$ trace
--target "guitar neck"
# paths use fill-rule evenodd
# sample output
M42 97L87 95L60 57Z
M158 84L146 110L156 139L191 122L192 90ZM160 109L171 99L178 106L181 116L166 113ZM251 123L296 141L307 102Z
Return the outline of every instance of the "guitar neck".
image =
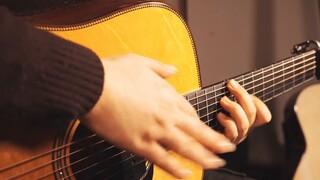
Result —
M254 95L261 99L263 102L267 102L284 93L314 78L315 77L316 61L316 50L310 50L310 51L285 59L260 69L249 72L233 78L246 89L249 93ZM185 97L193 106L199 114L201 120L211 127L215 128L218 124L215 118L216 116L222 109L219 104L219 100L224 96L228 96L231 100L236 101L236 99L228 90L226 86L227 80L223 81L197 91L186 94Z

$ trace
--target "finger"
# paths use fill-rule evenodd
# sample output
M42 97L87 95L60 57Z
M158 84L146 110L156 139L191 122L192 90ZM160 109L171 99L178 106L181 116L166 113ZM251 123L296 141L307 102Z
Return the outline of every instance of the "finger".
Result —
M236 97L237 101L241 106L243 108L249 122L249 127L254 123L256 116L256 108L251 96L248 93L239 83L232 79L230 81L229 79L228 85L227 83L228 88L232 94Z
M178 102L177 101L178 106L182 112L183 112L190 115L191 116L195 118L199 119L199 115L198 114L194 108L190 103L190 102L185 99L184 97L179 94L177 95L179 96L177 100Z
M207 148L191 137L187 134L183 132L179 129L173 126L171 128L167 128L166 130L168 135L160 139L161 144L163 144L171 150L194 162L195 162L205 168L215 169L225 165L225 161L221 159L212 152L207 149Z
M158 166L158 167L171 174L177 178L186 178L192 175L191 171L185 168L183 168L173 156L169 154L169 152L162 146L155 142L152 143L148 143L145 147L137 151L141 153L141 155L142 155L151 162Z
M235 142L237 137L238 137L238 132L236 124L232 118L228 116L221 112L217 114L217 119L222 126L224 127L224 131L225 135L231 142Z
M241 106L237 103L230 100L228 97L224 96L220 101L220 104L223 108L224 109L230 113L230 118L231 116L234 120L237 126L238 134L236 141L237 142L244 137L245 137L249 129L249 121L244 111Z
M194 118L194 117L187 114L185 114L181 113L180 115L176 115L176 119L181 119L176 121L179 122L175 125L185 133L192 137L201 144L210 150L216 153L222 153L234 151L236 147L222 134L215 131L211 128L205 124L198 118Z
M134 56L139 56L139 61L140 61L146 65L156 73L163 78L169 77L177 72L177 68L174 66L165 64L159 61L149 58L137 55Z
M271 121L272 117L270 110L268 108L265 103L264 103L259 99L255 96L252 96L253 101L256 107L257 107L256 118L255 123L254 121L253 127L256 127L262 125Z

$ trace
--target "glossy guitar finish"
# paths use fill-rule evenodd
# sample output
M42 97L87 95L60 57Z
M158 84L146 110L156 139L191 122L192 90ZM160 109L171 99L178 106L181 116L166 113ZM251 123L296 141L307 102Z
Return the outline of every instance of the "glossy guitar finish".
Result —
M191 103L204 123L213 128L217 127L215 116L220 111L219 100L224 96L228 96L235 101L237 100L228 92L225 81L206 87L201 87L196 54L191 35L184 21L176 12L166 5L161 3L145 3L127 7L115 12L97 16L89 21L87 21L88 17L79 15L87 18L85 22L56 24L60 21L52 20L56 23L44 23L46 18L39 18L39 22L32 18L26 18L38 28L51 32L61 37L80 44L91 49L101 57L111 56L128 53L134 53L149 57L176 66L179 70L177 74L167 79L169 83ZM123 151L98 138L81 125L78 120L70 121L54 126L40 127L31 125L30 127L18 123L10 125L2 126L0 133L0 179L81 179L85 178L98 179L122 179L128 173L138 173L142 179L149 166L147 162L129 152ZM234 78L251 94L255 95L265 102L270 100L314 78L316 71L319 45L314 49L305 48L316 41L309 41L297 46L296 56L285 59L264 68L247 73ZM196 164L176 155L171 152L185 167L193 171L193 176L188 179L197 180L202 179L203 170ZM160 180L175 179L157 167L154 167L153 179ZM97 0L103 9L104 3L110 1ZM54 13L45 17L55 19ZM91 9L87 12L96 12ZM137 172L130 171L137 169Z
M129 53L134 53L156 59L162 62L176 66L179 70L176 75L167 79L171 83L179 93L183 94L200 88L200 79L195 48L189 31L184 21L175 11L165 4L159 3L144 3L138 5L123 9L86 22L68 25L50 24L38 24L35 22L37 28L49 31L61 37L80 44L93 50L100 58L105 57ZM23 127L17 127L21 134L27 135L18 139L25 141L24 145L17 143L15 144L5 140L1 140L0 145L0 179L5 179L11 177L34 179L41 177L46 179L59 178L77 178L81 179L93 175L93 179L106 174L115 179L119 178L114 173L125 174L127 170L119 171L115 167L123 169L122 165L112 167L116 164L121 164L123 160L130 159L123 166L130 166L138 161L143 165L146 163L140 159L134 160L134 155L130 158L130 153L119 150L95 137L90 138L89 142L78 143L78 141L87 141L86 138L94 136L79 126L79 121L73 121L67 125L67 123L51 129L33 129L34 134ZM195 175L189 179L201 179L202 175L202 170L199 166L172 153L185 166L192 170ZM153 179L173 179L173 177L155 166L153 175ZM103 169L98 169L99 161L111 161L101 163L107 168ZM15 164L15 163L31 158L30 162ZM47 138L40 141L38 136ZM30 145L28 141L36 141ZM114 160L110 160L113 156L117 158ZM41 156L38 158L32 158L35 156ZM99 147L102 144L105 148ZM95 147L90 149L91 145ZM112 150L112 152L105 152Z

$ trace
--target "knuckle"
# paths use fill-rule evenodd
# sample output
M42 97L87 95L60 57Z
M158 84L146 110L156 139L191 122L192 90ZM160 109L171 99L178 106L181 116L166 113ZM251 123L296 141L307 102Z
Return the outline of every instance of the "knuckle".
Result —
M145 142L149 143L157 140L158 138L159 140L159 136L158 133L155 133L157 132L151 129L153 128L150 128L142 134L142 140ZM143 144L138 141L136 142L141 144Z
M247 123L243 123L238 129L239 132L237 133L241 136L242 136L248 132L249 128L249 124Z
M236 114L240 114L243 113L243 109L242 108L238 103L234 103L234 104L230 109L230 111Z
M269 111L268 113L264 113L263 117L266 123L269 123L271 121L272 117L271 113Z
M256 116L256 108L252 107L254 108L249 108L247 111L247 116L250 121L251 119L251 122L254 121L254 120Z
M226 137L232 142L236 140L238 136L238 132L236 130L234 131L226 131Z
M169 115L164 115L163 113L168 113L164 111L166 110L162 110L162 113L161 113L157 115L156 122L157 126L161 129L168 130L169 128L173 123L172 119L174 119ZM153 131L149 133L152 133L154 131L150 129L149 130L149 131Z
M133 140L132 143L133 148L137 150L139 152L144 150L144 148L143 144L144 144L141 139L136 138L136 139Z

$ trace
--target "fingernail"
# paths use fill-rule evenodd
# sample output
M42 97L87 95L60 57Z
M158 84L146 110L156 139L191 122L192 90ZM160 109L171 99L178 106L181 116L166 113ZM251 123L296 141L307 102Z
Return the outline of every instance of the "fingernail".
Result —
M227 104L231 102L231 100L227 97L225 96L221 98L222 101Z
M181 178L185 178L189 177L193 175L193 172L191 170L187 169L181 169L180 168L179 173L181 177Z
M227 117L224 113L220 112L217 114L217 118L221 119L219 118L223 119L226 119Z
M175 74L178 70L175 66L169 65L168 66L168 73L171 74Z
M218 158L209 158L205 160L205 165L206 163L207 167L213 167L211 168L215 167L213 168L221 167L226 165L226 161L222 159Z
M236 149L236 145L230 142L226 141L222 141L217 144L226 151L235 151Z
M239 86L239 84L233 79L232 78L229 82L230 86L233 88L238 88Z

